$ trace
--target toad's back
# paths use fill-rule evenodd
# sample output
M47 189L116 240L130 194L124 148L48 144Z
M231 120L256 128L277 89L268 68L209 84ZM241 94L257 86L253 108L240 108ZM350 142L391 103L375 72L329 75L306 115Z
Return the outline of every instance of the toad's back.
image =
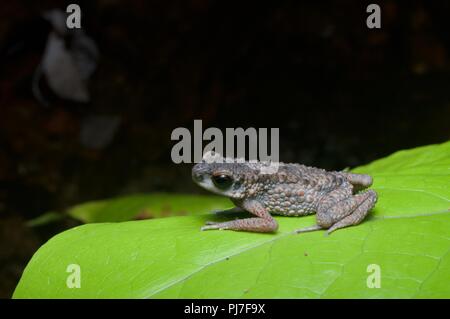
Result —
M345 177L345 173L337 172L328 172L322 169L296 164L282 164L276 174L265 175L263 174L258 176L258 180L254 182L257 190L257 194L256 198L273 214L289 216L298 216L310 214L315 212L318 204L322 198L331 192L339 188L344 192L351 195L352 191L352 187Z

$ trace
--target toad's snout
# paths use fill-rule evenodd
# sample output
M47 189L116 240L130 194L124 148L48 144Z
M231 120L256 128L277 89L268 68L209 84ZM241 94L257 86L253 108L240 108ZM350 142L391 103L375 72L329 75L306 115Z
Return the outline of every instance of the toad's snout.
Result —
M200 164L196 164L192 169L192 178L194 182L199 183L203 181L207 169L204 164L198 163Z
M192 178L194 182L198 183L202 181L203 179L203 175L202 175L197 172L192 171Z

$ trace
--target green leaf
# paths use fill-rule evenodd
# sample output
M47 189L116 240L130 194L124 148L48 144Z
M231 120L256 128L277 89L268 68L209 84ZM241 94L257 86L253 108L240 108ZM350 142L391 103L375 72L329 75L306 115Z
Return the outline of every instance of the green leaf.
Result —
M374 177L374 188L379 194L379 201L370 217L360 225L339 230L327 237L323 231L294 235L293 230L316 223L314 217L275 217L281 226L278 234L262 234L226 231L199 232L199 229L212 215L202 215L116 223L89 224L71 229L56 236L39 249L26 268L14 294L16 298L234 298L450 298L450 216L449 209L450 187L450 142L398 152L386 158L354 170L355 172L368 173ZM81 288L68 288L65 283L69 275L66 271L69 264L79 264L81 271ZM381 288L368 288L368 281L374 276L367 268L374 264L379 266Z
M113 222L119 222L137 219L157 218L162 217L182 215L204 214L216 210L221 210L233 207L228 199L217 196L191 195L158 193L152 194L142 194L127 196L106 200L93 201L75 206L68 210L68 214L72 217L86 223Z
M218 210L224 210L232 207L232 204L227 198L216 196L192 195L180 194L154 193L150 194L139 194L120 197L111 199L91 201L71 207L66 213L51 211L28 221L26 225L33 227L45 225L63 219L66 215L85 223L116 222L166 217L202 214Z

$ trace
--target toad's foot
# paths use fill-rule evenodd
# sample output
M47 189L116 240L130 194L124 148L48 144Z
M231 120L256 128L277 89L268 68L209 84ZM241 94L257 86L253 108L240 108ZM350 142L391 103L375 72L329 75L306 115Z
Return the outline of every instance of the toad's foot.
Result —
M272 232L277 231L278 225L274 219L268 219L256 217L254 218L249 218L230 221L224 222L206 222L206 225L201 228L202 231L215 229L224 230L246 231L259 232Z
M259 202L252 200L242 202L242 208L247 211L259 217L247 218L224 222L216 223L212 222L208 222L201 230L221 229L222 230L248 231L255 232L275 232L278 228L278 224L269 213Z
M315 226L311 226L296 230L295 229L295 233L299 233L310 232L320 230L324 228L318 225L313 225Z

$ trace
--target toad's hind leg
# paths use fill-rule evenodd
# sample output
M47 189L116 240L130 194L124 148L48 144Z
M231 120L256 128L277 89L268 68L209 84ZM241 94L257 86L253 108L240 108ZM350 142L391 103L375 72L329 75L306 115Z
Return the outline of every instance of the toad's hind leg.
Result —
M375 204L377 199L377 195L375 191L369 189L368 191L347 197L339 200L335 197L326 198L318 207L316 216L317 222L316 226L298 230L297 233L315 230L318 229L327 229L328 234L340 228L358 224L366 217Z
M320 216L318 212L317 218L318 224L325 228L328 228L327 233L329 234L338 229L358 224L363 221L375 204L377 200L377 193L371 189L338 202L333 206L328 208L327 212L321 211Z

